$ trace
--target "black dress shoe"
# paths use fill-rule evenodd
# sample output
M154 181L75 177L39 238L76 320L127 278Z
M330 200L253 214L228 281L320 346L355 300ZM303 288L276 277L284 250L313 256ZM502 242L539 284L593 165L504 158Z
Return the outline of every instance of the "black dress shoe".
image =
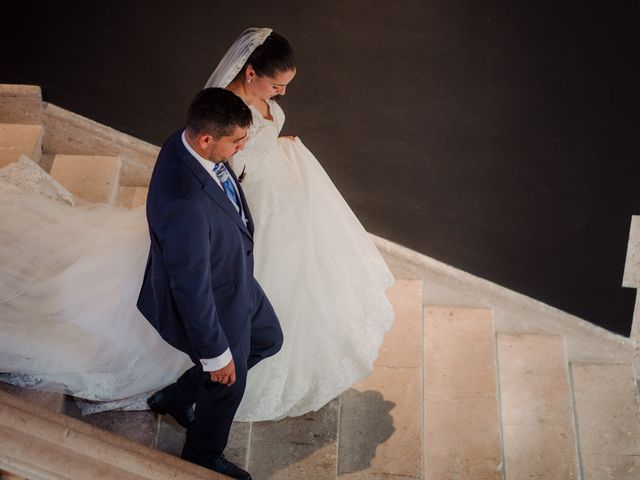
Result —
M225 458L224 455L202 457L192 456L188 455L183 449L182 456L183 459L204 467L219 473L221 473L235 479L244 480L251 480L251 475L247 472Z
M185 428L187 428L193 423L195 416L192 408L180 408L170 405L162 391L158 391L146 400L151 411L155 413L163 415L168 413L174 417L178 424Z

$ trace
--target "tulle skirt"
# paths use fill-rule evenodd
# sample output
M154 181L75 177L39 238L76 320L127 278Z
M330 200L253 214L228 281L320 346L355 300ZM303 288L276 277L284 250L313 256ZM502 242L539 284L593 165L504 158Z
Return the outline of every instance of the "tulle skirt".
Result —
M168 345L137 310L136 303L143 275L149 242L144 206L130 211L103 207L76 207L0 182L0 361L0 372L9 373L2 378L18 385L66 392L90 400L118 400L154 390L171 382L191 364L188 356Z
M149 247L144 207L128 210L96 206L84 207L72 206L0 180L0 372L5 372L0 379L24 386L63 391L88 400L109 401L137 398L170 384L192 364L187 355L166 344L135 307ZM315 411L370 372L385 333L393 322L393 312L384 294L394 280L370 238L312 154L299 141L279 140L277 149L261 164L263 175L247 181L244 189L256 223L255 249L255 275L270 299L284 328L285 344L277 355L258 364L249 373L247 389L235 419L245 421L268 420Z

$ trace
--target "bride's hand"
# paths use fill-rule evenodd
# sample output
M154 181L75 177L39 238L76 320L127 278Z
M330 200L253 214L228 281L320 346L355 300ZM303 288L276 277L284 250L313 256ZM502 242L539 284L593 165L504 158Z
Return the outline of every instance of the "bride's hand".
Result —
M291 141L295 141L298 137L297 136L289 135L284 135L279 137L279 138L283 138Z

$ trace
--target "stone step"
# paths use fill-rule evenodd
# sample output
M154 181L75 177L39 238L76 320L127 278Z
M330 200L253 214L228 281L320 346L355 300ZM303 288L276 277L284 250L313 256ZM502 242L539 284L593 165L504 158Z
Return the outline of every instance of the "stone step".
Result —
M287 418L276 422L233 422L225 455L231 461L250 472L255 480L301 478L335 478L336 468L336 452L339 400L334 400L317 412L313 412L300 417ZM156 443L156 449L179 457L185 440L185 430L169 416L165 415L160 418L160 426Z
M153 154L148 156L148 162L144 163L127 158L127 160L123 160L120 176L120 185L125 186L147 186L149 185L153 168L157 155L157 151ZM124 155L129 155L125 151Z
M20 155L24 154L28 156L38 164L42 156L42 142L44 128L40 125L14 124L5 124L0 124L0 168L18 160Z
M403 367L412 368L422 368L422 331L423 327L422 314L423 310L422 303L422 294L423 282L418 280L411 280L399 279L391 289L387 292L387 296L394 309L395 317L393 326L386 334L378 356L375 362L375 366L397 368Z
M298 417L290 417L276 422L252 422L250 436L248 470L255 480L314 479L334 479L336 475L337 453L337 436L339 416L339 398L317 411Z
M115 203L116 207L129 208L134 208L144 204L146 202L148 191L148 187L144 186L120 186L117 195Z
M106 431L119 435L133 441L149 447L155 447L158 424L157 416L149 411L107 411L83 416L81 412L75 404L73 397L66 396L64 400L62 412L66 415L84 422Z
M37 390L33 388L24 388L18 387L9 383L0 382L0 391L10 394L19 399L37 406L45 408L54 412L62 412L64 404L64 394L56 392L48 392L41 390Z
M506 479L520 479L571 480L579 478L578 457L567 359L564 338L558 336L527 334L499 334L498 341L499 382L502 408L502 419L505 474Z
M422 478L422 282L415 280L398 280L388 295L396 313L394 325L387 334L372 373L341 396L341 404L338 457L338 479Z
M615 365L572 363L571 368L583 474L583 480L613 479L618 480L636 480L640 478L640 421L638 397L631 366L627 365Z
M491 310L484 309L436 307L426 306L424 313L424 427L425 449L425 479L503 479L503 470L499 423L499 402L498 398L495 335Z
M140 480L144 479L165 480L176 479L187 480L222 479L223 476L100 429L70 417L29 404L11 395L0 391L0 469L31 479L69 479Z
M108 156L70 155L57 154L54 158L50 174L55 179L72 193L82 199L92 203L100 203L113 204L118 186L118 180L121 163L120 157Z
M27 85L0 84L0 122L5 123L30 124L42 125L42 114L43 106L40 86Z
M65 395L61 393L31 389L21 388L11 384L0 382L0 390L29 403L42 407L55 412L62 412L63 408Z

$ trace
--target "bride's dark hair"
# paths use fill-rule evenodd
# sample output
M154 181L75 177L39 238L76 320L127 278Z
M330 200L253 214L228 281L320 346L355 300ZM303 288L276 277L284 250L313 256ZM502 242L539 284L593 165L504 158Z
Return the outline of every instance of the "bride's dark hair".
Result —
M282 36L275 32L271 32L263 44L257 47L249 57L241 72L244 72L247 66L251 65L258 76L263 76L272 77L277 73L290 71L296 68L296 60L289 42Z

